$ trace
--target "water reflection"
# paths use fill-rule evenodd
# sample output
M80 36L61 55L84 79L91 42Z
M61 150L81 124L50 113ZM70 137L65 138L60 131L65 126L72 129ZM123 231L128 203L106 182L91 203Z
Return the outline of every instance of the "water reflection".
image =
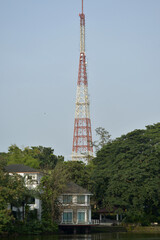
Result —
M96 233L98 234L78 235L48 235L30 236L23 236L4 238L0 238L0 240L160 240L160 234L142 234L124 233Z
M86 234L80 235L48 235L30 236L26 236L10 237L6 239L8 240L114 240L119 240L119 233L111 234L107 233L109 234L103 233L105 234L99 233L95 234L90 234L84 235ZM7 240L5 239L0 239L3 240Z

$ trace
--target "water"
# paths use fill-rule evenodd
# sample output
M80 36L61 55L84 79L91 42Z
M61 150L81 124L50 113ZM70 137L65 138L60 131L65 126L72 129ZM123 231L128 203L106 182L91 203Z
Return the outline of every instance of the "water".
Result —
M26 236L8 237L4 238L0 238L0 240L160 240L160 234L151 234L129 233L97 233L97 234L79 235L48 235Z

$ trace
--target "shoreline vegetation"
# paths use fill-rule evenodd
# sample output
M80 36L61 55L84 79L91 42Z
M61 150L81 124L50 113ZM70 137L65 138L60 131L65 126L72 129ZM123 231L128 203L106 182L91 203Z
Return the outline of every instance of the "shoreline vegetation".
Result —
M91 234L100 233L129 233L146 234L160 234L160 226L135 226L131 225L129 226L96 226L92 228L91 233ZM18 236L39 235L45 235L43 236L52 235L63 235L63 233L62 232L57 230L58 231L56 231L52 233L37 233L39 232L32 234L34 233L28 233L30 234L24 233L16 233L16 232L11 234L7 233L0 234L0 236L6 238L4 237L13 236ZM70 234L73 235L75 234Z
M126 226L127 232L140 233L147 233L145 234L153 233L160 233L160 226L128 226L127 228Z
M122 232L126 233L124 232L133 233L144 233L148 234L153 233L157 234L158 232L160 235L160 226L141 226L125 225L127 226L123 225L125 226L97 226L92 229L92 232L95 233L100 233L98 232L105 233L105 232L112 233L117 232L122 233Z

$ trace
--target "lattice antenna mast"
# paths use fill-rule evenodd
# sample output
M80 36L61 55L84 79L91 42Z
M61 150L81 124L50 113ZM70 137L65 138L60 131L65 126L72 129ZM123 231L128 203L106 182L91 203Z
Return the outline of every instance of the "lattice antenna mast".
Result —
M77 85L76 102L75 118L74 125L73 147L72 150L72 160L75 161L82 161L86 163L88 163L89 159L93 157L92 137L91 128L91 124L89 107L88 90L88 84L86 66L85 45L85 16L83 12L83 0L82 1L82 12L83 13L79 14L80 18L80 51L79 68Z

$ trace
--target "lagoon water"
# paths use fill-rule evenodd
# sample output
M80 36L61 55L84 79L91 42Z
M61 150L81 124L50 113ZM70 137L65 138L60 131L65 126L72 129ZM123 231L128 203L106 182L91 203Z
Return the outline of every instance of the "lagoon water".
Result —
M0 240L160 240L160 234L151 234L145 233L147 234L133 233L97 233L97 234L79 235L45 235L27 236L9 237L4 238L0 238Z

